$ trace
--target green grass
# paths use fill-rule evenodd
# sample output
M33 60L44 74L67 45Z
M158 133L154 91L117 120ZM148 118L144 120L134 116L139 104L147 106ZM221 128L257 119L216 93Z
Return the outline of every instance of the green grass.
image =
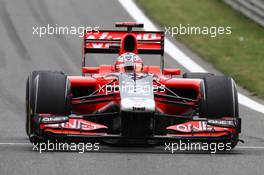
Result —
M232 76L240 86L244 87L249 90L255 95L264 98L264 29L259 26L238 12L237 12L222 2L222 0L137 0L136 2L142 7L146 14L163 27L168 26L180 26L178 24L194 26L225 26L223 27L232 26L232 35L220 35L214 38L213 38L208 35L177 35L175 38L183 43L197 53L203 58L214 65L219 70L228 75Z

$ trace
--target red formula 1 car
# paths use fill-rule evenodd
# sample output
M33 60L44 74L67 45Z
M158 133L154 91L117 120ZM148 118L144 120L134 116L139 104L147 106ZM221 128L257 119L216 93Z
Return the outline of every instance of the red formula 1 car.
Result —
M230 142L233 148L238 143L241 124L238 109L237 90L233 79L229 77L207 73L185 73L181 76L181 69L164 69L164 33L160 31L139 31L131 30L135 27L142 28L144 24L129 22L116 23L116 27L127 27L126 31L114 30L93 31L85 34L83 42L82 76L68 76L61 72L51 71L33 71L27 79L26 100L26 130L31 142L48 139L72 141L95 141L132 144L139 143L160 143L176 141L215 142ZM116 65L101 65L97 67L87 67L85 63L87 61L86 56L90 53L112 53L117 55ZM140 54L161 55L161 66L144 66Z

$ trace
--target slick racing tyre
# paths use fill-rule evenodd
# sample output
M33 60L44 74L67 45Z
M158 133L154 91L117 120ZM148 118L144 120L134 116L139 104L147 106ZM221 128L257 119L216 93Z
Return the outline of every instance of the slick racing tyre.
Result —
M234 81L232 78L225 76L216 76L212 74L208 73L184 73L183 78L203 79L201 86L201 93L202 95L199 106L199 113L201 118L218 119L224 117L228 117L239 118L238 99L236 86ZM223 143L228 144L232 150L237 144L239 140L237 135L233 135L231 139L229 138L223 140ZM240 127L239 133L241 129Z
M37 125L34 128L34 124L39 120L33 117L39 113L45 113L59 115L66 115L70 114L70 84L68 79L66 75L60 72L42 71L32 71L28 77L26 87L26 131L29 136L34 133L34 129Z
M199 79L203 79L205 81L202 85L202 92L203 96L200 103L200 116L202 117L214 119L224 117L238 117L239 115L238 106L238 102L236 86L232 78L226 76L218 75L217 76L211 73L185 73L184 75L183 73L183 78Z
M204 85L203 92L204 91L201 99L200 106L200 116L203 117L212 119L216 119L224 117L230 117L237 118L239 117L238 104L238 100L236 86L233 79L229 77L219 75L221 76L208 76L204 78L203 77L204 82L203 87Z
M183 78L197 79L201 79L205 78L209 76L214 76L214 74L210 73L202 73L199 72L195 73L185 73L183 74Z

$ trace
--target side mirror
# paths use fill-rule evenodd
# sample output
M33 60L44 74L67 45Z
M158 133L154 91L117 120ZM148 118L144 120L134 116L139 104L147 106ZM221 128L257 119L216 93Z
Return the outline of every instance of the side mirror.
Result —
M83 74L88 73L92 74L95 73L99 73L99 67L82 67L82 73L85 73Z
M164 75L172 75L170 76L175 75L180 75L181 74L181 70L179 69L164 69L163 72Z

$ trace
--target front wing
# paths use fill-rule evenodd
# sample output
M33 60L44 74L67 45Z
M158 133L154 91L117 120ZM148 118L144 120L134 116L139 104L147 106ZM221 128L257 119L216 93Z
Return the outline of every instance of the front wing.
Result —
M163 142L180 141L178 140L187 141L207 142L214 141L233 142L237 143L242 121L238 118L232 118L210 119L195 117L178 116L163 114L153 114L149 117L144 113L136 117L133 115L133 120L124 121L124 114L116 113L81 115L59 116L53 116L42 114L37 115L35 117L40 119L35 124L36 131L34 136L41 137L47 139L54 139L59 140L84 142L116 140L126 143L146 142L153 141L162 143ZM132 117L126 114L126 118Z

